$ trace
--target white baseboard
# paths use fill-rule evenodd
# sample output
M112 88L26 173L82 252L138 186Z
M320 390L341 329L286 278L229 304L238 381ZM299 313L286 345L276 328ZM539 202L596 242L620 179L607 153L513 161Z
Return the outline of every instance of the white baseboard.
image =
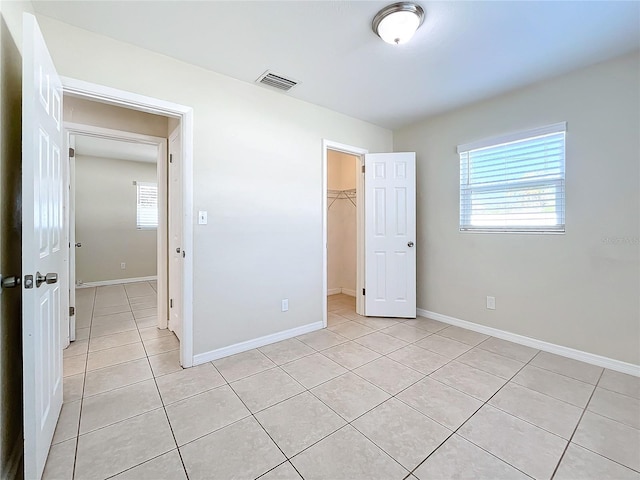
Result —
M562 356L635 376L640 377L640 366L599 355L555 344L529 337L463 320L434 312L418 308L417 311L418 315L422 316L467 329L537 349Z
M86 288L112 285L130 283L134 283L146 281L153 281L157 280L157 276L149 276L147 277L143 277L120 279L108 280L102 281L90 282L86 282L76 286L76 288Z
M18 474L23 454L23 444L22 437L23 439L22 433L16 439L6 466L5 470L2 474L2 480L13 480L18 478Z
M225 357L284 340L320 329L324 327L323 321L320 321L309 324L246 341L200 354L194 355L193 362L194 366Z
M342 294L348 295L353 297L357 296L355 290L343 288L333 288L327 290L327 296L331 295Z

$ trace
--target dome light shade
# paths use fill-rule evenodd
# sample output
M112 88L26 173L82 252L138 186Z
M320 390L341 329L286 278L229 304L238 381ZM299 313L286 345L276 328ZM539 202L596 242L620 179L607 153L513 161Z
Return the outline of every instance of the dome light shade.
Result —
M424 20L424 10L418 5L406 2L400 2L386 7L377 13L373 20L372 27L374 32L387 43L396 45L408 42L413 36Z

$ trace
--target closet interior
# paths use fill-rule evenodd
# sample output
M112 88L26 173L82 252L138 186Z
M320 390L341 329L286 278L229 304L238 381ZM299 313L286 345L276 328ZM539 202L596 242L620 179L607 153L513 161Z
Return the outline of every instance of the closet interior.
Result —
M328 295L344 294L355 297L356 281L356 246L357 239L356 192L359 167L359 160L356 156L340 152L329 150L327 158L327 233Z

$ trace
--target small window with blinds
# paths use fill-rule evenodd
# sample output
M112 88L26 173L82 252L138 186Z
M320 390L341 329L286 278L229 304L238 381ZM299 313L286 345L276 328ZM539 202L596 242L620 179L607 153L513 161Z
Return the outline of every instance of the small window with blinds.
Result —
M457 147L460 158L460 231L540 233L563 233L565 229L565 144L566 122L519 133L480 141Z
M157 185L154 183L136 182L137 190L137 229L156 229L158 225Z

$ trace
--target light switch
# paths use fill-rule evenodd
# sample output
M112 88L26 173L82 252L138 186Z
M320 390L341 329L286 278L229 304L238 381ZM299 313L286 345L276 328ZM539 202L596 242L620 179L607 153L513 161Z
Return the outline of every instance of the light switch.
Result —
M206 211L199 211L198 218L198 224L202 225L206 225L208 222L208 212Z

